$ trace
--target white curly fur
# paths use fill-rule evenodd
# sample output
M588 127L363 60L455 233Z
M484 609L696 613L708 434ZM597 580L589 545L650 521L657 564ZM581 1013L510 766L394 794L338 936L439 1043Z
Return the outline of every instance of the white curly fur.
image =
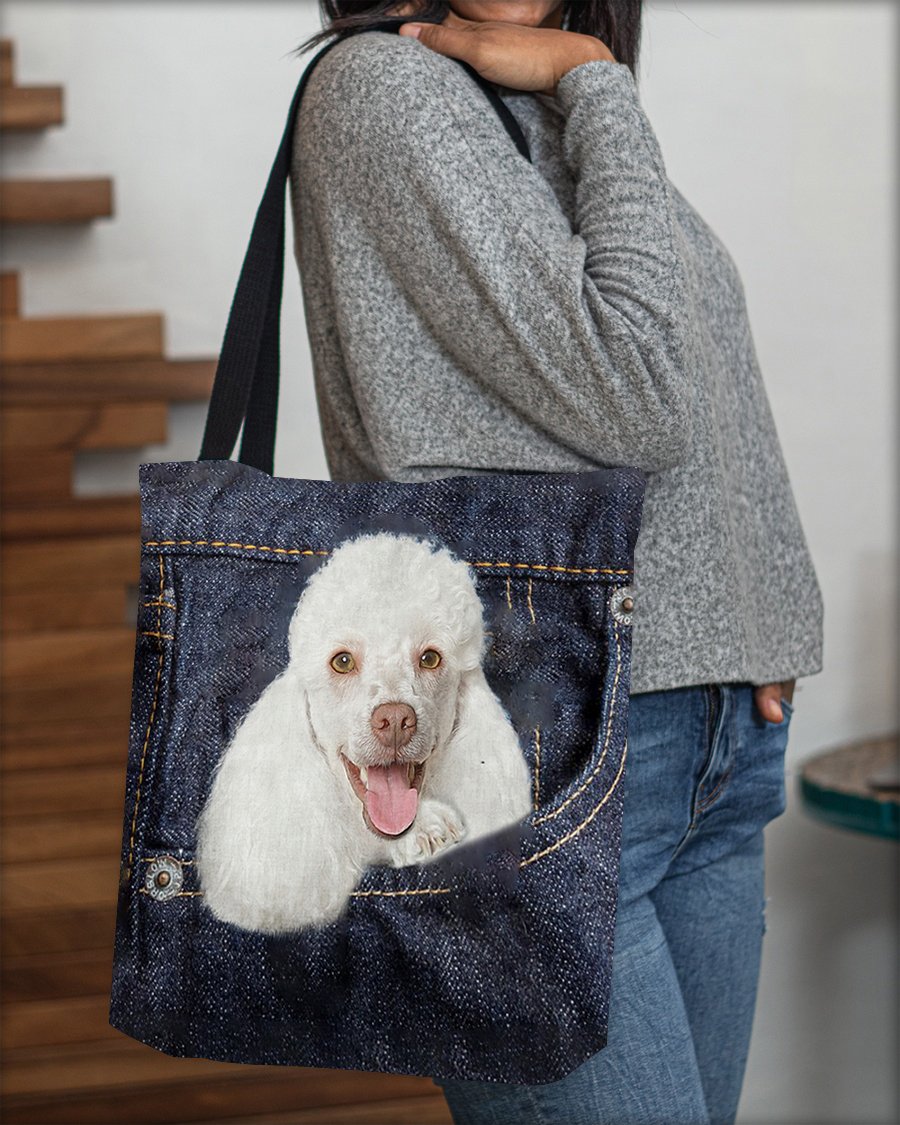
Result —
M209 797L199 817L195 861L207 907L220 919L247 929L273 933L326 924L341 916L365 866L378 863L396 866L425 863L459 840L471 841L515 823L530 812L530 773L511 721L485 679L481 664L485 641L481 603L468 565L445 549L408 535L378 531L345 541L309 579L289 624L289 664L251 707L217 765ZM341 751L358 766L376 764L385 757L369 722L375 708L386 701L407 704L415 711L415 733L399 753L403 761L426 762L415 819L404 835L386 839L365 824L362 801L355 793L339 755ZM350 674L333 670L330 660L342 650L352 653L357 666ZM432 648L442 656L436 670L420 667L420 654Z

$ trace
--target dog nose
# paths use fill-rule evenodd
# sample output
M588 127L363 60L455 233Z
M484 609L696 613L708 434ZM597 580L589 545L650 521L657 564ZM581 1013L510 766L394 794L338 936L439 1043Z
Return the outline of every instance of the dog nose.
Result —
M370 724L374 735L383 746L395 753L407 745L416 731L417 720L415 711L407 704L399 702L386 702L373 709Z

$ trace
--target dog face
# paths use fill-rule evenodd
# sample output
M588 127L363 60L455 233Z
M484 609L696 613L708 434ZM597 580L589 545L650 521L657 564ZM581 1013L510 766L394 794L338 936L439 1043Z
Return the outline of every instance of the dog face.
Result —
M430 761L449 742L457 714L457 696L464 676L480 665L485 640L481 605L467 564L411 536L381 533L361 536L340 546L311 578L292 617L289 631L290 669L318 751L323 754L339 785L346 786L362 802L365 825L376 835L393 838L405 833L413 823Z

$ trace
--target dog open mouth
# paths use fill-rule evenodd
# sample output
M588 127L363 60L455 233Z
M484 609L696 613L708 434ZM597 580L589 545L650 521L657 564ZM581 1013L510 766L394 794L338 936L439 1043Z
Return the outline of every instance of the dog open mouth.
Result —
M354 791L362 803L364 820L368 828L377 835L388 838L400 836L409 830L415 818L418 804L418 794L423 780L426 763L407 763L399 762L384 766L359 767L341 752L341 758Z

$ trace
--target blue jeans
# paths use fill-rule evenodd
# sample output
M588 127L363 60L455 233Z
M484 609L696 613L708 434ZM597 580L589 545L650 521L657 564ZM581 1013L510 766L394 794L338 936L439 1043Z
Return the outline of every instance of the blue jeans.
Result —
M785 809L784 756L792 706L781 700L785 718L779 725L759 716L750 683L702 685L633 695L630 702L619 899L615 933L607 1046L560 1081L529 1086L463 1081L440 1081L456 1125L726 1125L734 1121L749 1048L765 925L763 827Z

